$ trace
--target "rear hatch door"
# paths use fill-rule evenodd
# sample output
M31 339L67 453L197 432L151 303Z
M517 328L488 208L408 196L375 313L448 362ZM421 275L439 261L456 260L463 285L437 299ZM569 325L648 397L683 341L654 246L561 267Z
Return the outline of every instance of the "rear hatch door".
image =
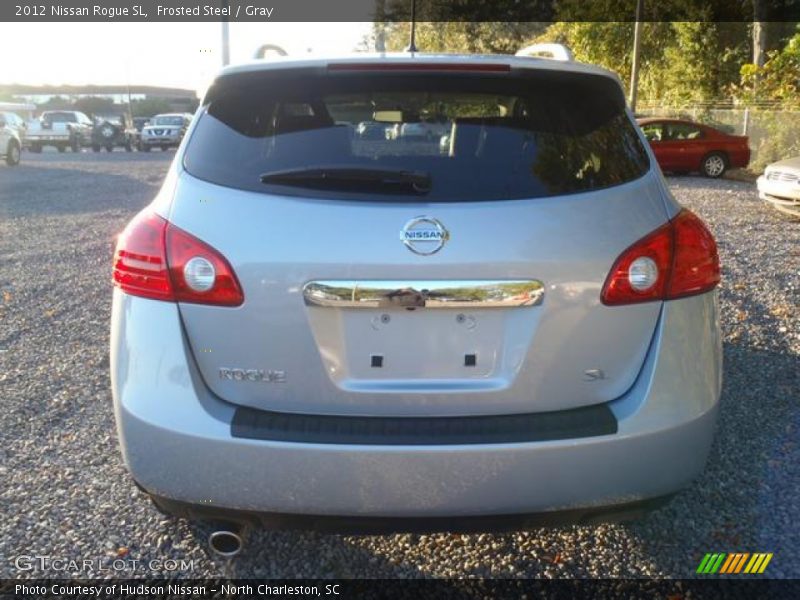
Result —
M612 264L624 249L666 220L659 184L613 79L587 75L539 78L534 74L357 74L299 73L253 73L250 78L216 82L189 143L169 220L219 250L233 266L244 291L245 303L233 308L184 303L179 306L189 344L207 385L221 398L237 404L269 410L318 414L418 416L525 413L566 409L606 402L622 395L634 382L649 347L661 306L658 302L619 307L603 306L599 295ZM390 126L421 117L450 122L443 139L356 135L359 123L373 121Z

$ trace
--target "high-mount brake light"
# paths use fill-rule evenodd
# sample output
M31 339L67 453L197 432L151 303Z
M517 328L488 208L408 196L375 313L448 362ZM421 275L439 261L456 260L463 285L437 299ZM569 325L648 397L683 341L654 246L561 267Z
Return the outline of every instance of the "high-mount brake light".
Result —
M621 305L661 300L669 300L701 293L712 290L720 282L720 267L716 244L712 235L700 219L688 210L682 210L675 218L646 236L624 251L614 263L603 288L601 299L604 305Z
M457 72L510 72L511 68L509 64L487 63L460 63L456 62L450 63L415 62L382 62L344 63L332 63L328 65L328 71L418 71Z
M223 306L237 306L243 303L243 295L238 281L232 268L226 259L215 249L152 212L144 211L133 219L119 237L113 264L113 283L128 294L165 301L185 302Z

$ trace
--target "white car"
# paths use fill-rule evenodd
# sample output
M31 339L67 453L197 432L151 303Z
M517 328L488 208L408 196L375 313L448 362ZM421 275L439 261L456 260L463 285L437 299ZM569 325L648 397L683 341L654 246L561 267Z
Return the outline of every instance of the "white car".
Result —
M764 173L757 181L759 197L769 203L779 211L795 216L800 216L800 156L773 163L766 168Z
M4 156L6 164L10 166L14 166L19 165L22 146L18 131L14 126L14 122L7 116L14 113L0 113L0 155Z

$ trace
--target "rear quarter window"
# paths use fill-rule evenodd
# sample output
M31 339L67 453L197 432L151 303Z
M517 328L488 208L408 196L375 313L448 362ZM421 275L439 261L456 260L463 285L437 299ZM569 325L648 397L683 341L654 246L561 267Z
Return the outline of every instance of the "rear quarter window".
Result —
M641 177L650 168L647 154L626 112L621 88L609 77L525 70L499 74L457 73L266 71L223 77L210 89L184 156L185 169L194 176L224 186L267 193L296 194L316 197L384 199L388 201L419 200L421 195L428 201L476 201L542 197L582 192L619 185ZM429 177L430 187L416 194L403 189L332 185L330 180L284 185L262 182L263 176L281 171L348 169L422 173Z

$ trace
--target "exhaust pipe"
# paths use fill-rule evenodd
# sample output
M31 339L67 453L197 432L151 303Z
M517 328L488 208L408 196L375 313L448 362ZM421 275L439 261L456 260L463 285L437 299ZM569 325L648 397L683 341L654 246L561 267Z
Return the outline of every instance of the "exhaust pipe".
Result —
M214 531L209 535L208 544L212 554L218 557L230 560L240 554L244 544L244 539L246 531L244 525L234 525L222 527Z

